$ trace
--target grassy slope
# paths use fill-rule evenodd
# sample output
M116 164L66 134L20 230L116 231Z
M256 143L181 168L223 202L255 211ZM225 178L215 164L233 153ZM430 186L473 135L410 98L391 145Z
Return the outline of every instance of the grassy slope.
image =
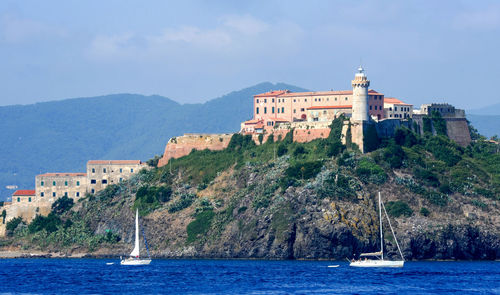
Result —
M336 141L335 137L303 144L293 143L287 138L280 142L256 146L244 137L235 137L227 150L217 152L196 151L185 157L173 161L171 166L145 171L121 187L114 187L94 197L90 197L77 205L79 217L62 215L77 224L83 218L90 234L79 243L69 243L64 238L73 227L61 227L47 238L43 231L31 234L24 230L18 231L16 242L27 247L39 247L41 238L49 243L42 246L46 249L102 248L111 253L125 253L131 238L131 223L134 207L140 208L153 251L156 255L173 256L315 258L345 257L364 250L374 250L377 235L374 197L377 191L382 190L390 214L395 218L394 223L408 258L498 258L498 240L489 240L488 232L498 237L498 224L500 192L500 156L495 146L484 142L479 142L466 149L459 147L444 137L413 138L411 132L397 140L401 145L390 142L368 155L361 155L351 152L337 154L330 149ZM121 237L121 242L111 244L101 237L107 228ZM173 192L160 198L159 188L168 188ZM446 248L450 240L454 241L453 252ZM464 216L465 212L475 213L470 219ZM138 192L141 187L146 188L139 196Z

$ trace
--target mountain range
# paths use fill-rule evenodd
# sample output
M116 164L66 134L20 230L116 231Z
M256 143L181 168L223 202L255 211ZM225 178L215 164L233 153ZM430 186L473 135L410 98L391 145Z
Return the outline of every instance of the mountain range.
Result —
M189 133L221 133L238 131L242 121L252 117L252 99L253 95L271 90L286 89L293 91L308 91L299 87L282 83L276 84L265 82L198 104L180 104L171 99L157 95L147 96L135 94L118 94L95 97L70 99L26 105L17 105L0 107L0 119L1 141L0 150L2 165L0 165L0 200L5 200L13 193L7 186L16 186L20 189L33 189L35 175L48 172L84 172L87 161L91 159L137 159L146 160L162 154L166 143L171 137ZM500 103L490 107L467 111L468 118L481 134L488 136L500 133Z
M0 119L1 140L0 151L2 165L0 165L0 200L5 200L13 193L6 186L16 186L20 189L34 189L34 175L49 172L84 172L88 159L135 159L146 160L162 154L166 143L171 137L189 133L215 133L234 132L239 130L241 121L251 119L253 95L271 90L288 89L295 91L307 91L302 88L282 83L262 83L198 104L180 104L168 98L156 95L148 96L133 94L118 94L95 97L69 99L28 105L17 105L0 107Z

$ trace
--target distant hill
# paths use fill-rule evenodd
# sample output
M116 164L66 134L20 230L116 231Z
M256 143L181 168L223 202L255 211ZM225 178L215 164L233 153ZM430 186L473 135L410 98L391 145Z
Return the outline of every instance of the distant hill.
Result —
M495 115L500 116L500 103L498 103L492 105L477 109L475 109L467 110L467 114L482 115Z
M252 118L252 96L273 89L289 89L293 91L307 91L306 89L281 83L274 84L266 82L228 94L201 104L180 104L168 98L160 96L146 96L134 94L119 94L87 98L80 98L26 105L0 107L0 141L0 152L2 165L0 165L0 201L5 199L13 192L6 189L6 185L16 185L20 188L34 188L34 178L36 174L47 172L84 172L86 163L90 159L137 159L146 160L162 153L165 145L169 138L191 132L210 133L239 131L241 121Z
M500 115L475 115L467 115L467 118L471 123L479 132L481 134L487 137L490 137L496 135L500 136Z

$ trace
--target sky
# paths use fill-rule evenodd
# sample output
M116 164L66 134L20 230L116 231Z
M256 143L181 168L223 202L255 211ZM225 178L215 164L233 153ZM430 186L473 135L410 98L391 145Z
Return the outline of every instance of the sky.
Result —
M498 88L500 81L500 1L462 1L456 0L410 1L315 1L239 1L87 0L1 0L0 8L0 105L24 104L78 97L87 97L117 93L159 94L182 103L202 102L262 82L283 82L316 91L350 89L356 68L362 63L371 82L370 88L415 105L432 102L448 102L460 108L473 109L500 102Z

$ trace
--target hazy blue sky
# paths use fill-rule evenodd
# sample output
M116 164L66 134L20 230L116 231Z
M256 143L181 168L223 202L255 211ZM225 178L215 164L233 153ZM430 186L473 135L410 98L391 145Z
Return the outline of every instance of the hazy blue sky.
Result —
M348 89L355 70L362 59L373 89L417 105L433 101L446 101L467 109L500 102L500 1L279 1L184 1L68 0L0 0L0 105L21 104L75 97L120 93L159 94L183 103L204 101L263 81L284 82L313 90Z

